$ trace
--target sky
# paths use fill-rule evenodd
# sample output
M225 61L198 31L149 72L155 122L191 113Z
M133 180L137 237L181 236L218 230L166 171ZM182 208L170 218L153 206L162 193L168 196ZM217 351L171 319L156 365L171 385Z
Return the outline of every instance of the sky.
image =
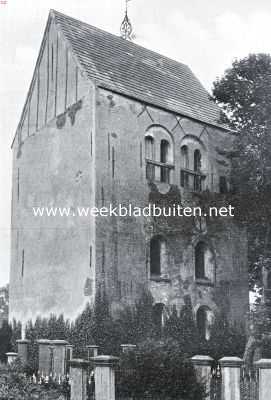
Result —
M131 0L128 4L129 15L136 35L135 42L186 64L191 68L207 89L211 90L213 81L222 75L226 68L230 67L233 59L245 57L250 53L260 52L271 53L271 2L267 0L207 0L147 0ZM0 286L8 282L10 257L10 217L11 185L11 164L12 156L10 147L20 116L29 86L49 11L52 8L115 34L119 34L119 27L124 15L125 0L7 0L6 4L0 4Z

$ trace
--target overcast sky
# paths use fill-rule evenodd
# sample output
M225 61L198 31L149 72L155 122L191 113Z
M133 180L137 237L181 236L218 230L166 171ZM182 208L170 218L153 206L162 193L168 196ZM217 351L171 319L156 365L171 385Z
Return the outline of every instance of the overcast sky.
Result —
M136 42L189 65L209 91L216 76L221 76L226 68L230 66L233 59L243 57L252 52L264 52L271 53L271 2L267 0L223 0L130 0L129 5L129 14L133 24L136 36ZM123 17L125 0L7 0L7 5L0 5L0 195L0 286L8 281L10 250L10 208L11 176L11 155L10 146L26 96L50 7L113 33L119 34L119 26Z

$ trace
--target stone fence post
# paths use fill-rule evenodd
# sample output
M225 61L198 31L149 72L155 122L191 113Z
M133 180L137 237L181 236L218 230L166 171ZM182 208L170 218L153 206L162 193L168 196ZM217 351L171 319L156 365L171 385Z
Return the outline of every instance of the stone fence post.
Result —
M38 347L38 365L39 373L47 376L50 374L51 366L52 349L50 349L51 345L51 341L47 339L39 339L38 341L37 339Z
M85 346L87 347L88 356L88 360L93 357L97 357L98 356L98 352L99 346L95 345L89 345Z
M65 374L69 374L70 368L69 361L73 359L73 352L74 346L69 344L66 346L65 357Z
M225 357L221 359L220 358L219 362L221 366L222 378L222 400L241 400L240 383L241 367L244 361L237 357Z
M205 385L206 392L207 396L206 395L206 400L210 400L211 377L211 371L214 360L212 357L208 356L201 355L197 355L193 357L192 356L191 361L195 369L197 379L199 383L204 383Z
M116 357L106 355L102 355L93 358L94 363L95 385L95 400L115 400L115 366L119 359Z
M258 400L266 400L270 398L271 390L271 359L260 359L260 360L254 363L255 367L257 368L259 380L258 383L258 387L259 395Z
M72 354L73 346L69 345L68 341L62 340L55 340L41 339L37 341L39 349L39 370L40 374L47 376L51 373L56 375L61 376L65 375L68 370L67 361L72 358Z
M65 375L66 371L66 367L65 363L66 359L66 347L68 346L68 342L64 340L52 340L51 342L50 340L50 345L53 352L53 369L54 370L50 371L58 376L62 376Z
M26 339L20 339L15 342L17 343L18 357L19 357L21 361L24 366L27 365L28 361L28 348L30 341Z
M121 344L120 346L121 348L123 353L127 353L128 352L133 351L135 350L137 346L132 344Z
M13 352L10 352L6 353L7 359L7 363L10 365L11 364L17 359L18 355L17 353Z
M70 374L71 390L71 400L87 400L87 392L88 372L89 362L85 360L81 359L73 359L69 361Z

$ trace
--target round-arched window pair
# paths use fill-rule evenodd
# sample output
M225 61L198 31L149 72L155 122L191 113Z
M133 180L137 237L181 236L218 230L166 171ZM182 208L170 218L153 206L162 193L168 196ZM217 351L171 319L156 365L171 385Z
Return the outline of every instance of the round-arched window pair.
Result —
M206 149L204 145L198 138L191 135L188 135L183 138L181 147L180 152L181 163L180 180L181 187L193 191L202 191L204 187L203 183L206 177L203 171L205 169L206 171Z
M187 145L183 145L181 148L181 161L182 167L188 170L190 165L189 158L189 152L188 147ZM193 170L196 172L200 172L201 168L201 153L199 149L197 149L194 151L194 155Z
M173 168L173 144L172 139L168 131L160 126L152 126L148 131L145 137L145 147L146 169L146 179L153 181L159 181L165 183L171 183L171 171Z

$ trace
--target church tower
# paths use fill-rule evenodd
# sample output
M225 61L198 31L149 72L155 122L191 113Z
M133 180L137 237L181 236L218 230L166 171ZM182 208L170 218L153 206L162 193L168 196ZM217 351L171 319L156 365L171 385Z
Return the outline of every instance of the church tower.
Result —
M242 322L248 307L247 248L246 234L231 217L190 216L161 218L139 216L91 215L83 216L78 209L126 206L143 208L151 204L159 206L190 206L197 204L203 193L211 193L219 197L221 204L229 188L230 160L225 157L225 150L232 148L232 136L229 127L220 122L220 111L188 66L58 12L51 10L33 77L13 144L12 247L10 282L10 317L24 322L39 315L44 316L63 313L67 318L75 318L88 302L92 303L99 287L103 286L108 296L112 312L117 313L124 305L133 304L146 288L152 293L157 320L162 320L172 308L180 310L187 300L191 301L195 318L204 335L208 338L209 326L222 309L232 321ZM127 40L133 35L127 12L121 30ZM61 215L58 208L67 209L69 215ZM44 211L41 215L34 214L38 207Z

